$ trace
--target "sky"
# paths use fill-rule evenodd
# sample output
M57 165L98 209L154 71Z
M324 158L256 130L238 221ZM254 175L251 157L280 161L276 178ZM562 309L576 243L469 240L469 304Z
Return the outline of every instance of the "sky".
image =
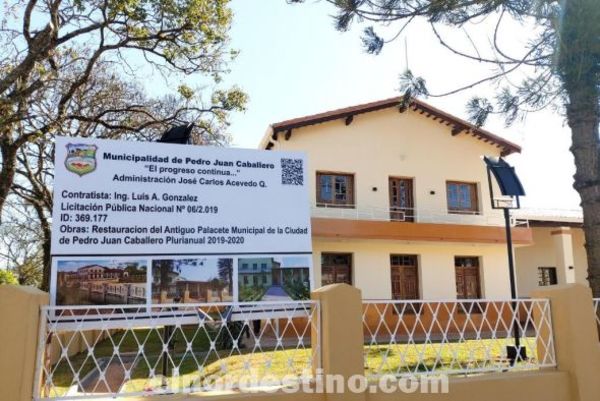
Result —
M203 281L209 281L213 279L218 277L218 258L201 258L202 264L183 264L179 265L180 270L180 280Z
M342 33L335 30L330 16L335 10L324 2L309 1L300 5L289 5L283 0L233 0L234 20L231 33L232 46L241 52L231 66L231 72L224 83L237 84L249 94L250 100L246 113L234 115L230 131L233 135L233 146L256 148L270 123L287 119L399 95L398 76L408 65L414 73L426 77L430 91L441 92L451 90L485 76L487 66L455 56L439 45L427 25L420 23L411 26L400 39L386 45L379 56L367 55L361 47L360 35L364 26ZM575 170L572 156L569 151L570 133L563 117L551 109L528 115L525 122L517 122L507 129L500 119L490 121L485 128L521 145L524 152L509 159L516 167L528 194L524 201L525 207L572 209L578 208L579 196L572 188L572 177ZM465 104L472 94L492 94L494 87L484 86L474 91L446 97L425 99L428 103L466 119ZM519 45L530 31L524 31L508 24L504 29L508 36L503 44L507 50L518 54ZM448 36L465 49L465 35L447 30ZM488 36L475 30L479 36L473 39L483 49Z

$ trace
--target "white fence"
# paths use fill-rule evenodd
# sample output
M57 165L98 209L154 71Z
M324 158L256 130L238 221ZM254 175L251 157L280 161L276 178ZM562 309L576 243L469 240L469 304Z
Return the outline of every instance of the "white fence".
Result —
M466 375L479 373L537 369L556 366L550 307L550 301L539 299L493 301L487 300L451 301L365 301L363 307L363 325L366 346L364 351L366 376L376 378L389 374L400 376L452 374ZM519 336L519 344L526 354L515 353L517 358L511 360L508 348L516 349L515 334Z
M200 391L218 388L234 388L245 379L246 386L263 385L271 378L293 377L305 381L313 375L312 367L320 367L320 344L311 344L311 333L318 334L312 338L319 338L320 322L319 304L312 301L249 303L234 304L224 303L155 305L149 308L144 305L131 305L88 307L43 307L42 312L36 374L39 384L34 391L35 400L58 399L83 399Z

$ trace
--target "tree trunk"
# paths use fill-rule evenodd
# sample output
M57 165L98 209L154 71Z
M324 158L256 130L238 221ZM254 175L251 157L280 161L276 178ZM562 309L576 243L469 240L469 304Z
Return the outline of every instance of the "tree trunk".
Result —
M581 205L583 209L585 238L588 263L588 280L595 297L600 297L600 140L599 135L600 113L597 96L590 97L590 87L570 92L570 103L567 107L568 122L572 132L572 145L571 150L575 158L576 170L574 187L578 192L582 200Z
M571 150L575 158L576 172L574 179L574 187L580 195L584 219L584 227L588 264L588 280L595 297L600 297L600 139L599 135L600 113L600 90L598 58L600 54L598 47L600 9L597 0L572 0L563 3L557 53L557 67L568 97L567 118L572 134L572 145Z
M50 285L51 261L51 226L44 212L44 207L41 205L34 205L42 230L42 264L43 262L42 271L42 279L40 289L49 293Z
M16 164L17 148L12 144L8 138L5 138L0 141L0 153L2 156L2 161L0 173L0 221L1 223L2 212L7 198L10 192L13 183L16 171Z

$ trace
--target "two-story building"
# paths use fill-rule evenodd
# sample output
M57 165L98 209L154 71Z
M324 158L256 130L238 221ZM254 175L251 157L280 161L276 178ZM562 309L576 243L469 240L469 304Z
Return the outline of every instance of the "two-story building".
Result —
M313 251L316 287L338 281L358 286L366 299L437 299L508 298L510 293L504 222L501 212L492 208L482 156L506 156L520 151L520 147L498 136L418 100L412 100L408 107L402 108L400 97L382 100L271 124L259 145L263 149L307 152L311 196ZM526 224L520 225L516 220L512 231L515 248L534 246L533 229Z

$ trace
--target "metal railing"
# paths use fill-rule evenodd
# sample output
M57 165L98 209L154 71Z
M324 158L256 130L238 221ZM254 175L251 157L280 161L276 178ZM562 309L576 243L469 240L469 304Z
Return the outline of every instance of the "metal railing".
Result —
M323 204L313 204L311 207L311 216L318 218L329 218L358 220L391 221L445 224L457 224L491 226L504 226L504 217L500 214L487 214L485 215L480 212L450 212L447 210L439 210L416 208L397 208L351 205L342 207ZM511 217L511 224L513 227L520 226L528 226L528 221L525 219Z
M363 327L365 338L365 374L370 378L377 378L388 374L399 376L454 374L463 375L533 369L556 366L555 352L549 300L541 299L524 300L412 301L365 301L363 305ZM515 331L519 336L520 349L525 353L520 355L515 346ZM517 358L511 359L511 350Z
M320 344L311 344L311 337L319 339L320 321L319 303L312 301L290 301L286 302L185 304L155 305L86 306L82 307L43 307L41 311L40 339L37 358L35 400L84 399L172 393L198 392L218 388L235 389L243 379L247 388L254 383L264 385L266 378L308 380L313 376L313 368L320 367Z

